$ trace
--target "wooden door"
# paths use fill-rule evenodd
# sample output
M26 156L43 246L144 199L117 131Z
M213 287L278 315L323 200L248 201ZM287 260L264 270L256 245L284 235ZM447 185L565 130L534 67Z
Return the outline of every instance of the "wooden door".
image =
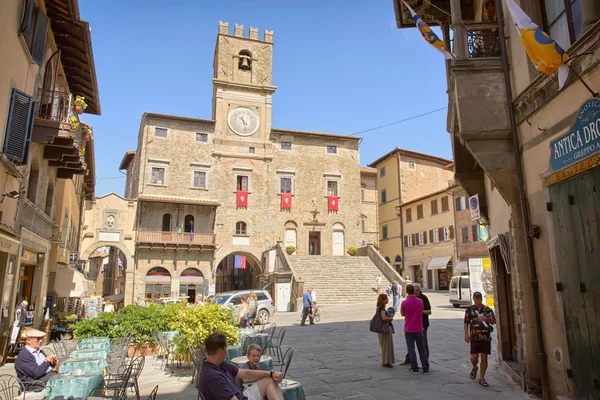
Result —
M551 212L555 237L558 272L558 279L562 286L562 299L575 395L576 399L600 399L600 321L598 317L600 310L600 238L600 167L571 179L549 187L552 208Z

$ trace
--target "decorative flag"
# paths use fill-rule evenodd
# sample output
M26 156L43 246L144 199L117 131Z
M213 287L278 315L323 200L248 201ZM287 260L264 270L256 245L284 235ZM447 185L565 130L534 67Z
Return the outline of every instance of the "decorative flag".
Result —
M291 209L292 205L292 194L290 193L281 193L281 208L284 209Z
M240 269L245 270L246 268L246 256L244 255L235 255L234 258L234 268L236 269Z
M415 22L417 27L421 33L424 39L435 48L444 55L445 59L454 59L454 57L446 48L445 44L435 33L409 5L405 1L404 3L411 14L413 19Z
M339 209L339 200L338 196L328 196L328 211L331 212L337 212Z
M569 74L569 69L565 64L569 57L562 48L549 36L539 28L523 10L512 0L506 0L507 7L521 39L530 60L537 70L546 74L550 75L558 70L558 76L559 90L562 88Z
M236 202L237 208L247 208L248 206L248 192L246 191L242 191L238 190L236 193Z
M121 270L124 270L124 266L122 260L118 257L117 256L118 265Z
M190 222L190 242L193 241L194 235L194 224L193 220L191 221Z

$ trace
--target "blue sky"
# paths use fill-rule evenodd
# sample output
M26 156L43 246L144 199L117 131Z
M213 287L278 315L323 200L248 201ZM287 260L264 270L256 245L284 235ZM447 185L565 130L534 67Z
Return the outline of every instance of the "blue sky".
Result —
M141 117L145 111L211 119L211 87L213 55L219 21L229 21L231 34L235 23L259 28L259 38L265 29L274 30L273 84L279 88L273 97L273 127L351 134L421 114L447 106L446 82L443 56L424 41L416 29L397 30L395 23L392 0L305 0L301 2L282 0L181 0L174 2L159 0L80 0L81 18L90 21L102 112L100 117L85 115L83 120L94 126L97 178L96 195L112 192L122 194L125 180L118 168L125 151L135 148ZM452 157L449 136L445 129L446 111L442 111L361 135L361 165L367 165L396 146L448 158Z

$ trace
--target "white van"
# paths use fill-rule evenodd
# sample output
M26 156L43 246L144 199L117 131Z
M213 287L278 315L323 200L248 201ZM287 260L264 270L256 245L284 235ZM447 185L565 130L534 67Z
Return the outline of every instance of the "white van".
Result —
M470 285L470 276L455 276L451 278L449 292L449 302L456 308L466 305L467 306L473 305L472 300Z

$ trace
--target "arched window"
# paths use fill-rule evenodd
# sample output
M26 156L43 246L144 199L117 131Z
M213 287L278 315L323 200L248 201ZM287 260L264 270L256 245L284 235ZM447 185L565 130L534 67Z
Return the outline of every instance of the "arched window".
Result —
M390 263L391 265L391 261L389 257L387 256L386 255L385 259L389 265Z
M402 263L402 259L400 255L396 255L394 262L395 265L400 265Z
M251 53L247 50L241 50L239 54L238 67L239 69L244 70L251 70L252 66L252 57Z
M236 223L236 234L239 235L247 235L247 225L245 222L241 221L240 221Z
M194 230L194 216L189 214L185 216L184 223L184 232L188 232L187 233L195 231Z
M170 232L171 230L171 215L168 213L167 213L163 215L162 220L162 231L165 232Z

